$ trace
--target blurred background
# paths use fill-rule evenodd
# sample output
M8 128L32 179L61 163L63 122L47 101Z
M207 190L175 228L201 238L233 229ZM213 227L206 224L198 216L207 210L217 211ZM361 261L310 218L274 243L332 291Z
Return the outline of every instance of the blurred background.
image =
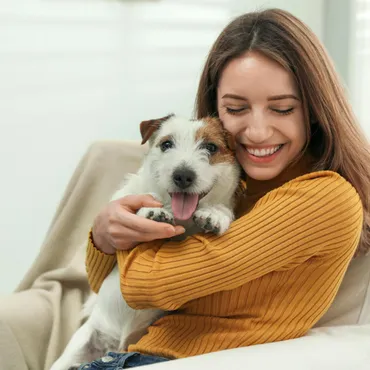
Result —
M104 139L139 140L138 124L143 120L163 116L170 112L191 116L199 76L208 51L218 34L230 19L244 12L270 7L280 7L293 13L309 25L326 46L346 87L353 106L366 135L370 138L370 104L369 100L370 78L370 0L280 0L273 1L251 0L120 0L0 0L0 212L0 295L13 291L37 255L55 210L72 173L80 158L92 141Z

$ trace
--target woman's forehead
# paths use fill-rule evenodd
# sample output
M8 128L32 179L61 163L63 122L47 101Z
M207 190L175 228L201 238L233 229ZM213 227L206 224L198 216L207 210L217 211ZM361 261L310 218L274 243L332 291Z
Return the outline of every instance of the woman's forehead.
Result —
M224 94L233 94L250 95L245 98L250 99L253 97L262 96L266 97L271 95L294 94L298 94L297 87L293 75L275 61L258 52L250 52L240 57L234 59L228 63L221 74L218 87L219 97L222 98Z

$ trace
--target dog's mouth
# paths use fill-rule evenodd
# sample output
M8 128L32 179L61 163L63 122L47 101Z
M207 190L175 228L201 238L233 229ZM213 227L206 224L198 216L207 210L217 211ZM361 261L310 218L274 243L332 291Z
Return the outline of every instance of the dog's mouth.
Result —
M182 192L174 192L170 193L171 199L171 205L173 214L175 219L180 220L187 220L191 218L198 206L200 199L204 197L208 193L203 193L199 194Z

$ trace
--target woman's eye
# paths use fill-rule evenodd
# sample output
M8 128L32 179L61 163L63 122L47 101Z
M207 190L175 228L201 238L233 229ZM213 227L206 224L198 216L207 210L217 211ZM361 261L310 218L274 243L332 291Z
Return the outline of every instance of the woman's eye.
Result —
M212 143L208 143L204 145L204 148L211 154L215 154L218 150L218 148L216 144Z
M226 107L226 112L229 114L235 115L239 113L240 113L246 109L245 107L239 108L232 108Z
M282 115L286 115L292 113L294 110L294 108L289 108L284 110L276 109L271 108L271 110L277 113Z
M161 143L160 147L163 152L168 151L166 150L171 149L174 145L172 141L168 140Z

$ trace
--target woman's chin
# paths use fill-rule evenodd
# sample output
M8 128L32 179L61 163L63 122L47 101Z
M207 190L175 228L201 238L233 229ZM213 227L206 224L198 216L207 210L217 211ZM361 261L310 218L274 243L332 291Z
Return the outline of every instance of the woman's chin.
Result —
M247 166L244 169L248 177L252 178L259 181L266 181L271 180L275 178L282 172L277 169L273 168L255 168Z

